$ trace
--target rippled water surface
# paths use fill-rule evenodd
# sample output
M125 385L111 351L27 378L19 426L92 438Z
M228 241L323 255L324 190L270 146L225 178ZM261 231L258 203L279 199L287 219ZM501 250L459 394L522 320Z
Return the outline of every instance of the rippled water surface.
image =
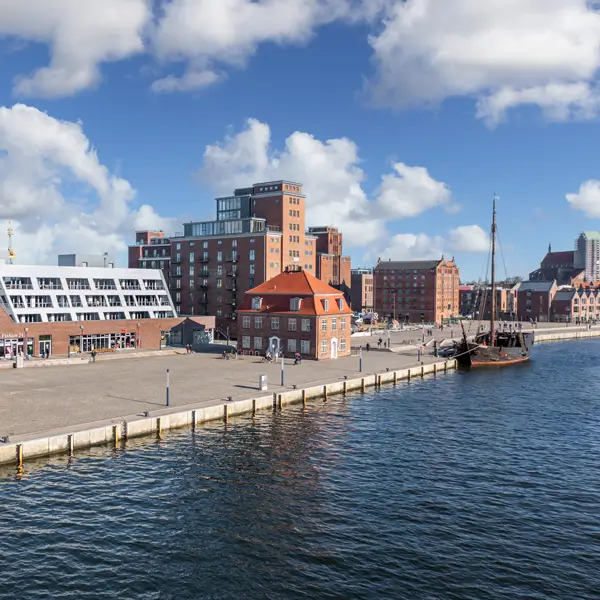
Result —
M20 480L7 470L0 472L0 599L44 598L243 599L531 599L598 600L600 592L600 341L537 346L533 364L509 370L450 374L359 395L288 408L284 411L167 435L163 441L143 440L116 451L97 449L79 455L69 464L65 457L29 466Z

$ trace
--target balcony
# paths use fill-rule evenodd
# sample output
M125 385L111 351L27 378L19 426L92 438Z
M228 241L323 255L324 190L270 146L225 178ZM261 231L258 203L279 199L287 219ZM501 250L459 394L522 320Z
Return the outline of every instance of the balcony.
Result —
M239 260L239 258L237 257L229 256L228 258L227 256L226 262L230 263L234 263L234 264L238 262Z
M208 284L200 284L198 287L198 289L202 290L206 290L209 289L210 285Z
M209 260L211 259L202 257L200 258L199 258L198 262L202 264L207 264L211 261Z
M209 270L200 270L198 274L199 277L206 278L210 276L210 274Z
M236 271L226 271L226 276L234 278L236 278L238 274Z
M228 320L236 320L237 318L237 314L234 312L226 315L225 318Z
M229 282L226 286L226 289L229 291L236 292L238 289L234 282L230 283Z

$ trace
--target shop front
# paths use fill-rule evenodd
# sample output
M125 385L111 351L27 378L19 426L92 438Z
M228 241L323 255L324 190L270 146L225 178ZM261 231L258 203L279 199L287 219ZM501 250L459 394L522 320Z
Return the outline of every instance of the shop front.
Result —
M24 342L24 337L18 337L13 334L9 334L10 337L0 334L0 359L12 360L16 355L23 354ZM31 357L34 353L34 338L27 338L25 345L27 354Z
M70 353L95 351L127 349L136 347L136 332L121 332L119 333L105 333L91 334L71 335L69 339Z

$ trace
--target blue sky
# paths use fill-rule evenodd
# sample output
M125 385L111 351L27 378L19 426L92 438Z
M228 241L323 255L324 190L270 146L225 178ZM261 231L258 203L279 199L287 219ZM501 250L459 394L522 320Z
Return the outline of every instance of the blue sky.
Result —
M600 54L600 17L581 0L523 0L517 5L527 26L516 24L495 0L475 15L467 0L458 0L450 20L442 2L417 0L303 0L263 1L263 13L248 12L248 0L177 0L149 5L143 0L105 0L127 11L84 15L79 4L64 0L40 10L39 0L23 0L21 8L0 8L0 130L0 227L11 217L16 225L15 247L22 262L53 262L58 251L114 251L122 255L136 228L157 226L180 232L182 220L213 218L215 195L262 178L286 177L304 182L308 196L308 224L335 224L346 233L345 248L356 266L372 263L379 257L397 259L456 255L464 280L481 276L485 263L492 194L498 193L500 233L509 275L524 275L537 267L550 241L554 249L571 249L579 230L599 227L600 191L597 152L598 125L595 80ZM278 25L287 10L299 29Z

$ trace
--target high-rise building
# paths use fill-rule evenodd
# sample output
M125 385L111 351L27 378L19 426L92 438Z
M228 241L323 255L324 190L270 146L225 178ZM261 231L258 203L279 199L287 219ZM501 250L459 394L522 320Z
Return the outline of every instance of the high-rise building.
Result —
M595 282L600 280L600 231L584 231L578 237L575 244L574 267L585 269L585 280L589 282Z
M448 261L442 257L438 260L422 261L379 261L373 271L375 294L374 302L376 311L381 318L386 317L413 322L431 322L440 323L445 320L459 315L459 270L453 259Z
M345 292L348 292L351 286L351 260L349 256L343 256L342 235L336 227L322 226L320 227L310 227L308 231L309 235L315 238L316 262L316 276L324 282Z
M281 180L254 184L250 187L236 189L231 196L216 198L217 220L185 223L183 234L170 238L170 291L179 315L215 315L218 329L221 334L236 338L237 320L237 308L246 291L272 278L288 268L301 267L309 273L315 274L315 238L305 233L305 197L300 183ZM144 261L136 249L139 243L130 248L130 260ZM154 250L152 244L147 244L143 239L142 250Z

